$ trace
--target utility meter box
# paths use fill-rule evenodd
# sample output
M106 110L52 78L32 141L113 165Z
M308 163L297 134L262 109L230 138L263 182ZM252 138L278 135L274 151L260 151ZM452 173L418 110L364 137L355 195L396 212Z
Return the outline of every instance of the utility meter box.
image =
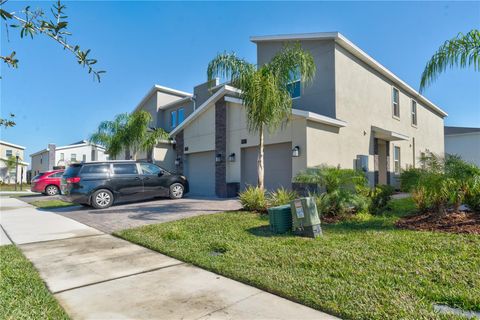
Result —
M295 233L302 236L310 237L314 238L322 235L322 231L320 225L320 221L315 201L313 197L303 197L295 200L291 202L292 226Z

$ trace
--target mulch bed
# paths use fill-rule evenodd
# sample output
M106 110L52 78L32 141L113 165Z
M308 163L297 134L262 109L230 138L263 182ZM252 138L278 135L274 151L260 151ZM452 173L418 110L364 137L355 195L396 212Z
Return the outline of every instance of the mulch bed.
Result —
M399 228L412 230L427 231L437 231L453 233L457 233L480 234L480 214L476 214L471 212L456 212L452 213L449 213L445 216L439 219L428 213L417 215L408 216L403 218L396 222L396 226Z

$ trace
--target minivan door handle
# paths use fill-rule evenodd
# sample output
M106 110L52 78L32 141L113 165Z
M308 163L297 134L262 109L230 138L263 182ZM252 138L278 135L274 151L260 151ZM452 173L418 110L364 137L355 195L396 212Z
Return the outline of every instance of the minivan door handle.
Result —
M139 177L135 177L135 180L141 180L141 178Z

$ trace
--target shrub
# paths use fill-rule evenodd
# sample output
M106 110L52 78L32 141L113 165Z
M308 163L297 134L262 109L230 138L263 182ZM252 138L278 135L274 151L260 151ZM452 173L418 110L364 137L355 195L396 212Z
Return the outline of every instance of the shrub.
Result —
M402 191L407 192L412 192L414 189L418 184L420 177L424 170L416 168L411 168L401 172L400 177L400 187Z
M240 192L239 197L240 202L245 210L261 212L265 212L267 207L267 200L266 196L265 191L257 187L248 186L244 191Z
M316 183L325 189L327 193L332 192L338 189L343 189L355 192L356 187L362 186L366 185L367 181L365 174L362 171L349 169L342 169L337 167L319 166L318 167L310 168L300 172L295 178L295 182L306 183Z
M268 201L268 205L272 207L277 206L289 204L292 201L299 197L297 193L294 191L287 190L282 187L283 188L280 188L275 191L269 193L267 201Z
M387 206L394 192L394 187L387 185L380 185L370 190L369 195L370 202L369 206L369 210L371 214L379 214L383 212Z
M468 206L470 210L480 213L480 175L476 175L476 176L471 179L470 178L469 184L468 191L465 196L464 203Z
M321 215L325 215L342 216L347 214L356 212L365 211L368 207L369 202L367 198L361 194L357 194L351 191L347 190L338 189L331 192L324 193L320 195L316 196L316 200L317 208Z

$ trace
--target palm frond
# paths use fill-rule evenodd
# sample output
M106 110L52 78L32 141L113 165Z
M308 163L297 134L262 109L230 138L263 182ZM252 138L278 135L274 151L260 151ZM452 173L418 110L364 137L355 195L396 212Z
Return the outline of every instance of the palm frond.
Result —
M420 92L423 92L425 88L437 79L439 75L447 69L455 67L464 68L472 66L476 72L480 70L480 31L476 28L465 34L460 33L454 38L445 42L437 51L427 63L421 77Z

